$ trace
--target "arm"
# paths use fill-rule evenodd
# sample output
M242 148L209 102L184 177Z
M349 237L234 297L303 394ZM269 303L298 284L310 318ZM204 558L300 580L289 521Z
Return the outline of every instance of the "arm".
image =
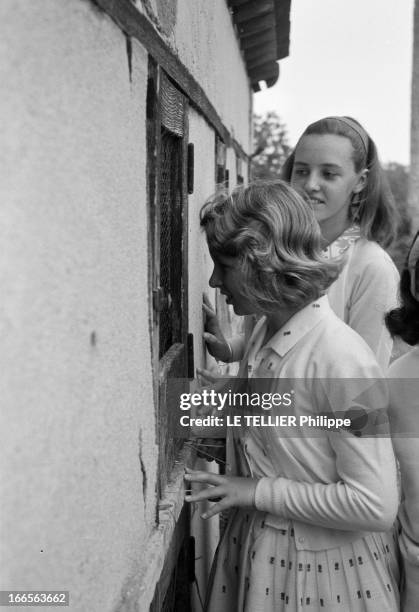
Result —
M374 353L381 368L385 371L389 363L393 343L384 323L384 315L398 304L398 293L399 275L393 263L387 255L378 251L377 257L369 259L348 272L348 280L351 284L347 307L347 324L359 334L367 343Z
M405 577L404 586L402 593L402 612L416 612L419 599L419 519L418 515L419 501L419 486L418 469L419 461L418 438L400 438L395 441L395 448L399 461L402 478L402 488L404 497L399 512L400 525L402 530L399 539L400 552L402 557Z
M402 499L399 511L400 524L402 529L399 540L400 550L402 556L405 576L404 585L402 592L402 612L416 612L419 599L419 480L418 467L419 463L418 424L418 403L417 399L418 379L389 379L390 386L391 408L390 413L392 426L394 429L393 442L401 473ZM395 362L396 368L406 370L406 361L403 369ZM389 378L393 375L394 370L390 367ZM409 432L410 436L402 435L404 431Z
M331 528L349 530L382 531L390 528L395 518L397 510L397 495L395 461L390 439L384 438L358 438L346 433L331 436L331 444L336 455L337 469L340 478L339 482L329 484L300 482L281 477L260 479L256 487L255 504L258 509L287 518Z
M329 461L334 463L333 470L336 475L331 482L307 482L308 478L293 479L291 473L281 470L283 476L262 478L257 485L255 500L257 509L283 517L330 528L349 530L379 531L388 529L394 520L397 510L396 468L392 444L388 434L388 419L387 415L388 397L386 381L379 378L365 379L364 376L379 377L379 369L367 353L367 359L362 360L362 344L359 355L360 363L354 367L352 351L347 354L344 350L340 351L335 368L331 364L330 379L313 379L312 384L300 392L296 398L302 408L307 404L312 414L325 413L352 419L352 426L361 433L363 437L358 437L350 431L324 432L324 437L320 438L324 450L323 459L318 459L314 454L310 472L316 473L316 461ZM345 367L345 358L352 355L352 378L346 379L338 378L340 368ZM282 432L267 431L275 443L275 436L281 437ZM360 428L355 419L360 415L365 416L357 421L365 422ZM307 431L301 431L299 435L311 435ZM320 436L319 430L312 435Z
M252 478L224 476L188 470L185 479L190 482L197 482L210 486L194 494L185 496L185 501L194 502L217 498L217 503L201 517L208 518L230 507L255 507L260 510L280 516L330 528L347 530L376 531L388 530L393 523L397 510L397 494L394 459L390 439L359 439L351 436L346 452L342 454L341 444L335 444L335 450L340 454L339 465L342 480L337 483L328 484L300 482L285 478L272 478L264 477L258 480ZM370 461L373 455L376 461Z

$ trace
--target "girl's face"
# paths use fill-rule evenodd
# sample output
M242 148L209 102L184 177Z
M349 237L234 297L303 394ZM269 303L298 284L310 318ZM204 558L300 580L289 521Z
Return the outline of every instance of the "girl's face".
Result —
M253 314L255 311L255 305L243 294L243 290L246 285L246 280L238 257L221 256L210 251L211 256L214 264L214 268L208 284L214 288L219 288L221 293L226 296L226 303L232 305L236 314L240 315Z
M352 195L361 191L365 187L367 170L356 173L353 158L353 147L351 141L343 136L331 134L318 135L310 134L302 137L296 148L291 180L291 184L313 208L316 217L321 226L325 224L340 233L348 226L349 210Z

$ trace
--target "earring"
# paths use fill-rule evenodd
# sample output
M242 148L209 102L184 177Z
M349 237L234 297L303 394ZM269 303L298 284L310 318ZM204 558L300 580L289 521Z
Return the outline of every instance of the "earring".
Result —
M357 223L359 221L360 215L361 199L359 194L355 193L352 196L349 211L350 209L350 216L351 220L353 223Z

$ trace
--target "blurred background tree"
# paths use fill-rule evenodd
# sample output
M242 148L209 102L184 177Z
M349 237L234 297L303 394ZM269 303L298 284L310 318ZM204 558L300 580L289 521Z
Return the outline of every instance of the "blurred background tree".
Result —
M288 141L287 129L278 114L274 111L270 111L263 115L254 115L253 119L254 131L254 152L252 156L251 179L272 179L279 178L280 169L283 163L291 151L291 147Z
M390 247L388 251L400 272L403 268L411 238L411 226L412 222L408 206L408 195L409 169L405 166L396 162L390 162L384 165L384 170L396 203L396 206L400 216L396 240Z

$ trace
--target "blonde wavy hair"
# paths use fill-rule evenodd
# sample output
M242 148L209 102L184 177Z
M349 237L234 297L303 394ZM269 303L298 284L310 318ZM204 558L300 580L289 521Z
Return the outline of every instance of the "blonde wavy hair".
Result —
M321 252L321 236L320 229L311 209L301 197L284 180L270 181L256 181L248 185L235 188L230 195L223 187L206 201L200 212L200 223L205 232L209 248L213 257L221 256L238 257L247 282L244 290L248 299L255 304L256 311L275 312L282 307L291 308L300 308L321 296L337 277L341 268L340 261L324 259Z

